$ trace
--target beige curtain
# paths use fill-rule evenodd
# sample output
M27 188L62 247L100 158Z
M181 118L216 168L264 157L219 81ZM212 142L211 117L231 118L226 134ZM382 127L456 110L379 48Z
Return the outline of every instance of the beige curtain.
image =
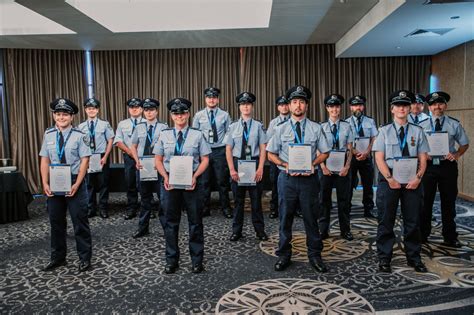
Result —
M184 97L189 99L193 102L192 115L205 106L204 101L203 90L209 86L218 86L221 90L221 108L235 110L233 100L238 91L239 73L239 48L211 48L205 49L142 50L138 51L96 51L91 54L95 70L96 96L101 102L101 117L108 120L115 129L119 122L128 116L126 101L133 96L141 98L152 97L160 100L159 120L170 123L169 117L166 105L169 100L175 97ZM112 162L121 162L122 158L118 149L113 149Z
M331 93L337 93L342 95L347 99L356 94L361 94L366 96L368 100L366 108L367 114L375 119L378 124L385 124L391 117L387 100L390 93L398 89L407 89L424 94L428 93L431 56L397 57L369 58L335 58L335 47L331 44L322 45L307 45L256 47L243 48L241 84L242 89L251 91L257 95L256 116L263 120L266 126L276 114L275 99L293 85L300 84L306 86L314 93L310 105L309 117L317 121L322 121L327 119L326 111L323 102L324 97ZM341 114L345 117L349 115L350 111L346 103Z
M83 51L35 50L6 49L6 85L9 108L9 118L12 156L13 162L25 176L32 192L41 192L41 183L39 167L39 154L45 129L53 125L53 120L48 104L57 97L67 97L80 106L80 116L75 118L74 124L77 125L83 118L82 103L85 96L83 65L84 61Z

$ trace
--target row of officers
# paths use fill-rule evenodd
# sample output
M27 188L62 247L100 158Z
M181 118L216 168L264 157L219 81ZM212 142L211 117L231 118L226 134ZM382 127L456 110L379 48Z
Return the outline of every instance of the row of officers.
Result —
M92 244L88 219L98 210L103 219L107 217L109 156L114 144L123 152L127 190L127 211L125 219L131 219L139 213L139 226L133 237L138 238L149 234L150 218L153 214L153 193L157 192L160 199L158 217L165 234L166 248L166 273L174 273L179 267L180 252L178 241L181 213L186 210L189 224L189 244L193 274L204 271L203 259L204 253L203 216L208 215L210 196L210 178L215 178L219 189L220 202L224 216L233 218L231 242L242 238L245 193L249 191L252 221L258 240L267 240L261 203L263 170L266 159L271 162L272 196L270 218L279 217L279 240L275 270L283 272L291 263L292 223L298 211L303 219L310 265L317 271L325 273L328 269L322 258L323 240L329 236L332 188L336 188L338 216L341 238L353 240L350 228L350 212L353 187L357 186L359 172L363 188L364 216L373 217L373 151L379 172L376 200L378 225L376 241L380 272L389 272L395 236L393 229L399 202L401 207L407 264L419 272L427 272L420 255L421 244L428 241L431 231L432 211L436 190L440 191L444 243L448 246L461 247L456 231L457 161L467 150L469 141L459 121L445 114L450 97L446 92L435 92L424 97L405 90L393 92L388 101L393 121L377 129L374 120L365 114L366 98L359 94L347 100L353 115L342 121L340 114L345 98L338 94L331 94L324 99L329 120L320 124L306 118L312 92L304 86L294 86L275 101L280 116L272 120L266 132L261 122L252 118L256 96L247 91L235 97L242 117L232 123L229 114L219 107L219 88L211 87L204 91L206 108L196 113L189 126L191 102L183 98L172 99L166 104L173 122L172 128L157 120L159 100L131 98L127 103L130 117L120 122L115 133L108 122L98 119L100 104L95 98L89 99L83 104L88 118L76 128L71 126L78 107L68 99L56 99L50 105L56 125L45 132L41 149L41 175L51 226L51 260L44 270L49 271L66 264L66 212L69 211L74 226L80 273L91 268ZM185 189L175 189L169 183L170 161L174 156L191 156L193 160L192 186ZM50 166L59 164L70 165L73 185L67 195L56 195L50 188ZM288 172L289 148L295 145L311 146L312 171L301 173ZM401 184L392 177L394 160L403 157L417 158L417 174L406 184ZM426 133L448 133L449 153L442 157L430 157ZM255 186L240 186L239 160L256 160ZM141 181L139 170L143 167L141 158L154 155L158 181ZM331 171L326 163L335 151L344 153L344 164L338 172ZM89 172L89 161L94 155L101 167L99 172ZM227 189L229 176L235 204L232 214ZM425 102L429 104L429 115L422 113ZM98 207L96 201L97 191L99 195ZM140 192L141 206L137 200Z

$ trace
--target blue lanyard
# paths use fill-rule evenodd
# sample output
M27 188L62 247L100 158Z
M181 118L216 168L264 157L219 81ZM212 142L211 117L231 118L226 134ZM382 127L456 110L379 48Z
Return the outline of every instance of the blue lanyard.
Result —
M430 113L430 121L432 132L435 132L435 127L433 123L431 112ZM445 115L442 120L442 122L440 119L440 124L441 130L442 130L444 123L445 119Z
M176 129L174 127L173 132L175 139L176 143L175 144L176 151L177 151L179 155L182 155L182 150L184 146L184 144L186 140L189 129L188 127L183 135L183 141L180 147L176 133Z
M357 125L355 120L353 115L353 120L354 126L356 130L357 136L359 135L360 131L362 128L363 115L362 117L361 115L360 124L361 125Z
M60 150L59 145L59 130L57 131L56 140L56 149L60 162L64 154L66 145L72 133L72 130L70 130L68 135L65 140L62 148Z
M244 128L243 133L245 139L248 145L248 143L249 137L253 119L250 119L250 122L247 129L247 131L246 133ZM242 123L243 125L243 121L242 119Z
M404 139L400 139L400 137L399 132L398 132L396 127L395 124L392 124L394 128L397 135L397 137L399 141L399 145L401 153L403 154L403 150L406 145L407 141L408 135L409 124L407 124L406 130L405 132ZM401 127L403 127L402 125Z
M139 122L140 124L141 120L141 116L138 120L137 118L137 121L140 120L136 125L134 121L131 117L130 119L132 124L132 133L133 133L135 129Z
M217 116L218 108L215 109L217 110L215 110L213 119L211 121L210 115L208 110L207 113L208 119L211 125L211 129L212 127L212 125L215 124L216 116Z
M96 128L98 121L97 119L95 123L92 121L91 121L94 127L93 130L94 128L93 132L91 132L90 125L89 123L88 125L89 133L90 137L94 137L95 139Z
M298 134L297 134L295 126L294 126L292 121L290 119L290 122L294 135L296 139L296 143L298 144L302 144L304 143L305 129L306 123L306 119L305 119L302 126L303 130L302 131L302 135L301 139L300 139Z
M336 126L336 136L333 135L333 147L337 145L339 141L340 122L339 120L338 123ZM332 133L332 127L330 122L328 119L328 124L329 124L331 131L331 135Z
M151 145L153 142L154 136L158 123L159 122L156 122L154 127L152 131L151 138L148 132L148 128L147 127L147 132L146 132L148 140L149 140Z

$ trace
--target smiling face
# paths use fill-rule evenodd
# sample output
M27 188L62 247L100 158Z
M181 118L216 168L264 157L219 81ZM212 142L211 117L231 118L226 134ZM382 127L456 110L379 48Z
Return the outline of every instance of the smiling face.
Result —
M295 98L290 101L290 105L289 105L292 115L296 117L299 117L304 116L307 110L307 104L306 100L298 98Z
M212 97L206 96L205 99L206 105L211 108L215 108L219 103L219 98L217 97Z
M352 105L350 106L351 112L352 112L354 116L359 117L363 114L365 107L365 105L361 104L355 104L357 105Z
M285 115L285 116L289 114L289 104L279 104L277 107L277 109L281 115Z
M438 117L443 116L447 108L447 103L437 102L430 105L429 104L429 109L430 111L433 115Z
M188 122L190 115L190 113L188 112L186 113L176 113L178 114L173 113L172 112L171 117L175 125L176 126L181 127L185 126Z
M99 109L95 107L89 106L85 108L85 110L87 117L91 119L95 119L97 116L99 112Z
M410 105L392 105L391 108L391 112L395 118L403 120L407 118L410 109Z
M56 124L56 126L62 129L65 129L72 125L73 117L73 115L65 112L54 112L53 115L54 120Z
M334 105L332 106L326 106L326 109L328 113L330 118L339 118L340 116L341 109L341 105Z

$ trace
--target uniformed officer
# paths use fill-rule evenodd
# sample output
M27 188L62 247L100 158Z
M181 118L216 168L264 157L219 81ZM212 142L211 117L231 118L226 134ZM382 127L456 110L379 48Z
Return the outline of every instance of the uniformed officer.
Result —
M200 130L188 127L188 123L190 115L189 110L192 104L189 100L182 98L176 98L169 101L167 105L174 123L174 128L164 129L154 150L155 160L157 169L163 178L163 184L161 185L162 205L165 211L166 219L165 235L166 239L166 259L165 274L175 273L179 266L180 251L178 243L180 219L183 205L187 212L189 229L189 247L192 263L192 273L199 273L204 271L203 261L204 249L204 241L201 199L198 195L203 191L199 189L202 184L202 175L209 164L209 155L212 150ZM170 160L177 156L193 156L193 168L192 187L185 189L176 189L169 185Z
M48 198L47 206L51 228L51 259L49 263L43 270L48 271L66 265L67 244L66 240L67 232L66 212L69 211L74 230L77 251L80 259L79 272L87 271L91 266L92 245L90 229L87 214L87 204L88 198L86 186L83 181L87 171L89 159L91 152L89 145L89 137L79 130L72 127L73 115L78 113L78 107L71 101L64 98L60 98L53 101L50 105L53 115L55 126L46 130L40 152L41 160L40 166L43 189ZM71 191L65 195L58 195L51 191L49 179L50 164L56 164L69 165L71 169Z
M408 121L411 123L417 124L417 126L420 122L425 120L429 118L429 116L423 112L424 106L424 104L426 101L424 96L420 94L415 94L415 101L411 106L410 113L408 117Z
M376 199L378 211L378 223L376 243L379 262L379 271L384 272L391 272L390 264L395 241L394 226L399 201L403 218L403 238L408 266L414 267L416 272L428 272L421 259L420 253L421 249L420 228L419 222L422 199L422 193L421 180L426 169L427 153L429 149L426 137L422 129L415 124L409 123L407 119L411 105L415 100L415 94L405 90L400 90L391 94L389 100L393 117L393 122L380 127L378 135L373 146L376 162L380 173ZM403 158L417 158L417 171L407 184L400 184L393 176L394 159Z
M143 168L139 158L145 157L149 157L153 155L153 149L156 144L162 130L168 127L167 125L157 120L158 112L158 108L160 104L158 100L151 98L146 98L140 103L144 111L145 121L139 123L132 134L131 145L132 156L136 163L136 170ZM161 177L156 181L143 181L139 180L139 188L141 199L141 210L139 216L139 223L138 230L134 233L133 238L139 238L149 234L149 223L152 212L152 208L153 192L158 193ZM158 214L161 225L165 228L165 221L163 210L159 206ZM137 171L137 178L140 179L139 172Z
M352 151L351 173L352 187L354 190L357 186L358 182L358 173L360 174L363 190L363 196L364 216L368 218L372 218L375 216L370 212L374 209L373 192L374 168L371 153L373 142L377 134L377 128L375 122L371 117L364 115L366 100L365 96L359 95L349 98L349 103L352 114L353 115L345 120L350 123L355 140L355 144ZM369 138L370 140L368 148L364 151L360 151L357 147L357 138ZM353 190L350 191L350 200L352 201Z
M279 124L289 119L290 115L289 108L289 103L285 96L278 96L275 101L279 115L270 121L267 131L267 140L269 140L273 135L275 127ZM270 162L270 180L272 184L272 195L270 203L270 218L278 218L278 195L277 180L279 172L278 167L274 163Z
M192 127L202 131L206 140L210 145L212 152L209 158L209 167L203 175L202 179L203 185L204 203L205 207L203 215L206 216L210 215L210 198L211 194L210 179L215 177L219 191L220 202L223 214L227 218L232 218L232 209L231 211L228 192L229 176L225 154L225 145L223 141L226 132L231 122L230 115L219 107L219 100L220 90L214 86L204 89L206 108L196 113L193 119Z
M77 126L83 133L89 136L92 155L96 154L100 155L100 164L102 168L100 172L89 172L87 176L87 188L89 197L88 206L88 217L92 217L96 216L96 211L97 205L96 196L97 190L99 193L99 213L102 218L108 218L109 179L110 171L110 162L108 158L112 149L113 144L114 132L108 121L97 118L99 112L100 104L99 100L93 98L89 98L84 103L84 108L87 116L87 120Z
M344 102L344 97L338 94L332 94L323 99L329 116L328 121L321 124L323 130L329 143L332 147L330 154L334 151L345 151L346 155L344 165L340 172L331 172L323 161L320 165L322 174L321 179L321 213L319 221L319 226L322 240L329 237L330 214L332 205L332 190L334 186L336 187L338 215L340 228L341 237L347 240L353 240L353 236L350 230L350 202L351 180L350 167L352 156L352 151L353 134L349 123L340 119L341 106Z
M444 240L444 244L451 247L461 247L462 245L458 239L455 220L456 214L455 203L458 192L457 180L458 174L458 169L457 160L465 153L469 146L469 140L464 129L458 120L445 114L450 97L447 93L440 91L427 95L426 99L429 106L430 114L430 118L421 122L420 125L426 132L448 132L449 152L445 157L429 157L427 170L423 178L424 198L424 205L421 217L421 233L423 242L427 242L431 232L431 222L432 210L437 188L439 189L441 202L442 232ZM459 144L456 150L455 143Z
M252 222L256 233L256 237L260 240L269 240L264 228L264 221L261 200L263 189L263 174L266 157L266 136L261 122L256 120L252 117L254 103L256 99L255 95L249 92L243 92L236 96L236 101L239 106L241 117L240 119L231 123L223 141L226 145L226 156L232 181L231 186L234 197L234 209L232 233L229 241L237 241L242 237L242 233L244 216L244 208L246 192L248 189L251 203ZM239 177L238 166L239 160L248 161L255 161L256 165L255 182L256 186L239 186Z
M289 146L307 144L311 145L311 155L313 168L325 160L329 154L330 148L320 124L309 120L306 116L309 101L311 97L311 91L303 86L295 86L287 91L286 97L290 103L291 118L275 128L274 134L268 144L267 149L269 160L278 165L281 171L278 178L279 208L280 227L279 234L279 244L277 254L279 258L275 266L275 271L284 271L291 263L291 254L292 224L298 201L302 211L306 234L309 262L318 272L326 272L327 268L321 257L323 246L318 226L319 206L319 177L313 172L309 174L288 174ZM320 154L316 156L316 150L319 150Z
M141 106L142 99L137 98L132 98L127 101L127 105L130 118L120 121L117 127L114 143L123 153L124 165L125 181L127 189L127 207L125 216L124 217L126 221L135 217L139 207L137 182L136 177L136 163L132 156L131 147L131 142L132 136L138 124L144 121L142 117L143 108Z

